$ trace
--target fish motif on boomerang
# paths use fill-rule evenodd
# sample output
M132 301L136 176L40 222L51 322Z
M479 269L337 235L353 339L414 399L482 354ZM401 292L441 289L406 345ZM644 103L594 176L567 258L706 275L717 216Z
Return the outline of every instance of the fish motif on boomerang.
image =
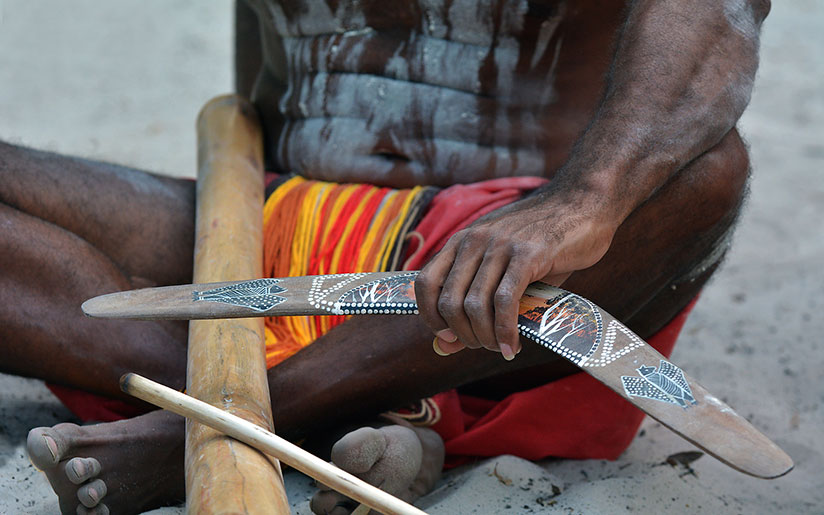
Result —
M407 272L372 281L350 288L341 295L339 292L356 281L366 276L366 274L347 274L348 277L334 279L327 276L317 276L313 278L308 301L317 308L323 309L333 314L343 315L352 314L418 314L414 290L414 282L417 272Z
M628 397L641 397L678 405L685 409L697 403L683 372L678 366L661 359L658 367L643 365L637 369L640 376L621 376L621 382Z
M202 301L219 302L249 308L259 312L267 311L287 299L275 294L288 291L279 285L280 279L256 279L209 290L193 292L193 301Z
M568 292L563 292L550 299L528 295L522 297L518 322L519 332L526 337L535 341L561 355L580 367L600 367L605 366L628 354L633 350L643 345L643 341L628 329L614 319L610 321L605 332L599 308L584 298ZM619 334L624 336L619 343Z

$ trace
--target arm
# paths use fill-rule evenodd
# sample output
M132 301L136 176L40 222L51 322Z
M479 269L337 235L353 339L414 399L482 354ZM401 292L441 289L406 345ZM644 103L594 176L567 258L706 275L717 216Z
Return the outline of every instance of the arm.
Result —
M529 283L541 279L558 286L572 273L592 266L605 255L617 230L627 217L686 165L716 144L734 125L748 102L757 65L758 36L760 25L769 10L769 2L738 0L719 2L685 3L678 0L633 2L619 36L603 99L590 123L575 146L567 163L557 172L552 182L536 195L495 212L451 238L440 254L423 270L416 283L419 306L427 325L439 336L438 345L449 354L465 347L499 350L510 360L519 350L516 325L518 300Z
M758 38L761 23L769 10L769 1L747 0L706 1L699 4L668 0L664 1L638 1L633 4L619 38L608 78L604 97L590 125L578 142L568 162L559 175L573 187L597 191L605 196L612 215L621 220L647 199L678 170L716 144L734 125L749 102L758 61Z

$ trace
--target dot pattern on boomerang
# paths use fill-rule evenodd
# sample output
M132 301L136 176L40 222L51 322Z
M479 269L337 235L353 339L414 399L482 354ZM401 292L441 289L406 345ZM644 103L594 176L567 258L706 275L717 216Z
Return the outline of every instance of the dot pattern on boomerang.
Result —
M580 366L604 366L644 344L640 339L614 320L610 323L602 343L603 323L597 308L584 298L565 292L545 302L536 297L525 297L522 307L531 305L529 300L540 300L530 309L519 314L518 330L522 335L538 342ZM415 273L401 274L369 282L347 290L335 300L328 300L351 283L368 276L365 272L335 276L313 276L308 298L315 308L327 311L331 314L417 314L414 292ZM688 407L686 401L696 404L682 371L671 363L661 360L660 368L643 366L638 369L641 377L621 376L626 395L652 399ZM193 293L193 301L221 302L251 309L260 312L270 310L287 299L276 294L287 291L280 285L282 279L260 279ZM617 351L613 348L618 330L629 336L630 343Z

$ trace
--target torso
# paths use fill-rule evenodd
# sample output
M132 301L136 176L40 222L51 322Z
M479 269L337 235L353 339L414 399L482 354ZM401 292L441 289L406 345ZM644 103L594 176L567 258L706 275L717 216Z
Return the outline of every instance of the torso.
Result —
M258 0L250 2L261 21L264 66L252 95L266 125L268 165L281 171L294 171L309 177L328 180L366 182L397 187L425 184L446 185L514 175L551 175L565 159L574 140L592 116L599 97L622 7L617 1L606 8L586 2L499 0L425 0L396 2L394 7L387 7L388 2L367 1L319 2Z

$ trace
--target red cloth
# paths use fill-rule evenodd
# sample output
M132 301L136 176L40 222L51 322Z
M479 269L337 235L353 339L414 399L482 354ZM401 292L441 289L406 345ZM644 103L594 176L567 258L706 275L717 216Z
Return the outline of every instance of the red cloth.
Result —
M407 254L408 258L404 264L405 270L418 270L434 256L454 233L466 227L479 218L499 208L518 200L528 191L535 189L549 181L543 177L510 177L496 179L465 185L454 185L439 192L431 201L424 216L416 227L414 231L423 237L423 242L412 239Z
M441 419L432 427L444 438L447 454L447 466L455 466L472 457L510 454L533 460L547 457L616 459L632 441L644 414L587 374L578 373L534 389L513 394L499 402L459 394L453 390L436 395L434 399L441 411ZM425 215L416 228L422 240L412 242L405 269L418 269L440 249L451 235L493 210L519 199L527 192L544 184L547 179L532 177L516 177L491 180L469 185L457 185L441 191L432 200ZM57 397L82 420L110 421L135 416L143 411L128 404L76 390L49 385ZM694 304L695 300L650 339L649 343L667 357L671 353L679 333Z
M85 422L110 422L134 417L146 413L146 409L135 406L122 401L105 397L77 389L46 383L46 385L59 400L73 413L81 420Z

